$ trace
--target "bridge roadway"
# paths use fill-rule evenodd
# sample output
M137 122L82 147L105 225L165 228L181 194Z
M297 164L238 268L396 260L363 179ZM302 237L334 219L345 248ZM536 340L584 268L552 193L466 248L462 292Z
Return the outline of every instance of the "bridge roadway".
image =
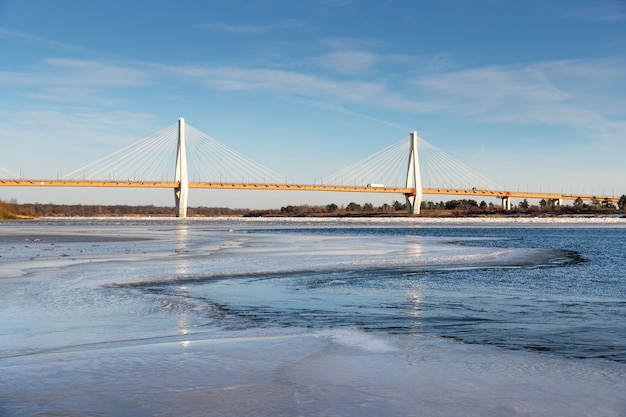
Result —
M388 193L402 194L406 196L416 196L416 188L379 187L309 184L276 184L254 183L226 183L204 182L189 182L189 188L222 189L278 190L307 191L359 192ZM479 189L459 189L423 188L421 192L425 195L458 195L478 197L514 198L529 199L562 200L575 200L579 198L584 201L593 201L617 203L620 198L612 196L602 196L511 191L495 191ZM16 180L0 179L0 186L36 186L59 187L105 187L136 188L166 188L175 189L179 187L179 183L171 181L106 181L84 180L34 180L22 179Z

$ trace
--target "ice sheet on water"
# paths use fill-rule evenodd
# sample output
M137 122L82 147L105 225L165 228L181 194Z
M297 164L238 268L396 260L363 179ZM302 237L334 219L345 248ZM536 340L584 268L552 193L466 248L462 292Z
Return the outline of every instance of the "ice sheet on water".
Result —
M626 404L622 394L626 386L626 365L592 361L582 362L472 345L464 345L441 339L369 333L354 329L327 330L313 333L291 329L288 333L273 330L216 334L211 337L182 337L177 341L152 341L139 345L89 347L82 350L59 351L20 358L3 367L3 384L0 390L0 409L3 415L35 415L39 413L71 415L204 415L209 409L212 415L240 416L337 415L377 416L381 415L498 416L623 416Z
M382 337L377 336L371 333L368 333L354 329L346 328L348 329L343 329L327 330L318 332L317 335L321 337L325 337L330 339L334 342L349 347L359 349L369 352L376 352L380 353L392 351L396 349L389 341Z
M171 259L148 259L152 268L160 271L161 277L150 274L139 280L116 280L115 285L138 286L157 283L176 285L242 277L262 277L312 272L397 269L404 271L429 271L480 268L498 268L563 264L573 261L566 252L528 249L458 245L459 241L470 241L471 237L462 240L443 237L419 236L376 236L324 235L303 231L291 234L266 232L261 234L234 232L219 236L219 240L208 242L197 241L180 245L181 249L176 251L177 269L171 274L163 274L169 269L163 266L163 262L171 263Z

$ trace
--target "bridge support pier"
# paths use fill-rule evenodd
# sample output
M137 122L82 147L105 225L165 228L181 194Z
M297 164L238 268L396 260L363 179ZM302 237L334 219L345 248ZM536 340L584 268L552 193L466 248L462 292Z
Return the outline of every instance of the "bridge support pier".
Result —
M410 146L407 173L406 188L412 188L415 190L415 194L406 194L406 202L407 212L409 215L420 214L423 193L422 192L421 178L418 155L417 136L417 132L413 131L410 134Z
M175 199L175 211L176 217L185 218L187 215L188 189L189 190L185 139L184 122L184 118L180 118L178 122L178 140L177 155L175 171L175 181L178 183L178 187L174 189Z
M511 209L511 197L502 197L502 209L508 211L512 210Z

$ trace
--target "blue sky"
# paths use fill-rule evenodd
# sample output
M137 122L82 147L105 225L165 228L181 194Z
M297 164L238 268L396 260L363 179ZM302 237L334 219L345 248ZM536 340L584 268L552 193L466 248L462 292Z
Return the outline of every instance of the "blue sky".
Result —
M55 178L146 137L184 117L190 125L298 183L312 183L406 137L411 130L455 158L507 189L617 195L626 194L626 1L607 0L585 1L448 0L432 1L283 0L137 1L0 0L0 168L31 178ZM271 207L307 203L389 202L402 197L371 195L191 190L190 206ZM170 190L27 189L2 187L0 198L29 202L121 204L173 204Z

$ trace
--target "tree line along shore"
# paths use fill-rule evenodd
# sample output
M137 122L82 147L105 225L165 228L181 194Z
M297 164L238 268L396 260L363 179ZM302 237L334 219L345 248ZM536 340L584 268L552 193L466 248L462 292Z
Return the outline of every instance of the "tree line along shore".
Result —
M555 206L544 199L533 205L524 199L505 212L500 205L469 199L451 200L444 202L422 201L420 217L451 217L521 215L541 216L548 215L626 215L626 195L623 195L616 205L607 201L593 201L586 203L579 199L569 205ZM318 217L355 216L406 216L406 205L398 201L391 202L376 206L370 203L361 204L352 202L345 206L332 203L324 205L290 205L275 209L237 209L221 207L188 207L188 217L206 217L229 216L252 217L299 217L314 216ZM29 219L43 217L174 217L174 209L170 206L161 206L147 205L143 206L121 205L67 205L47 203L18 204L15 200L7 202L0 200L0 219L7 220Z

